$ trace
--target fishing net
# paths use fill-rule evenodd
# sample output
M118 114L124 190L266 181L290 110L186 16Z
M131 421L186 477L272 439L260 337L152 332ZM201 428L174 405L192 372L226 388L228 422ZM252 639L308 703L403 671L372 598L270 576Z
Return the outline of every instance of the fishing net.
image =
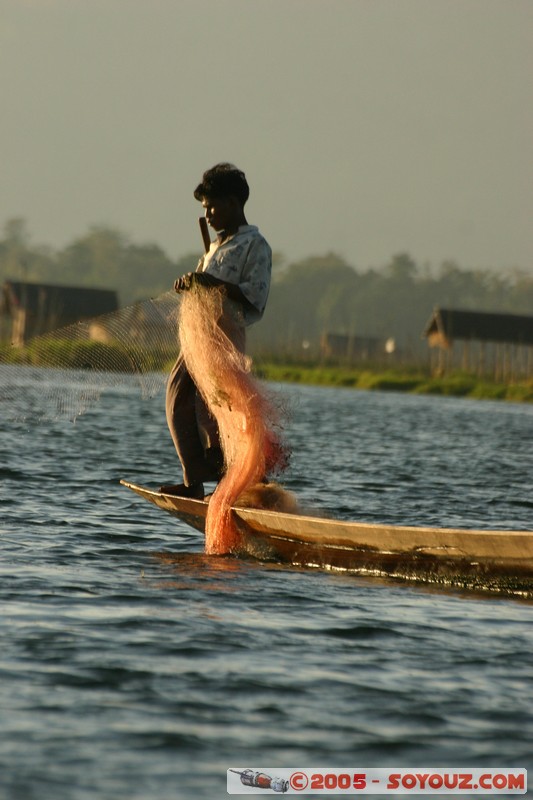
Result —
M134 378L144 398L154 397L164 388L167 379L166 368L175 360L178 348L177 327L180 299L173 290L122 309L36 336L22 347L6 346L0 349L0 409L4 419L16 419L31 422L65 417L73 421L97 402L104 391L118 387Z
M238 497L247 489L262 480L266 475L284 468L287 462L287 452L280 437L282 412L278 403L251 374L251 360L233 344L239 338L232 334L232 327L239 324L223 306L224 301L222 292L198 286L185 294L182 302L179 327L181 351L188 370L218 425L225 466L224 475L210 499L206 523L206 552L214 554L228 553L238 549L239 536L231 510ZM223 327L219 324L224 313Z
M251 361L232 343L231 326L239 323L230 314L224 313L225 332L219 323L226 308L223 293L198 286L183 295L170 291L150 300L34 337L23 347L5 346L0 349L0 413L4 419L18 419L31 423L64 417L74 421L96 403L104 391L122 386L133 377L139 384L143 398L155 397L166 385L168 369L175 360L180 346L188 370L218 425L225 466L224 475L210 500L206 526L206 553L226 553L238 550L239 536L230 509L243 492L286 466L288 456L280 438L284 411L280 403L251 373Z

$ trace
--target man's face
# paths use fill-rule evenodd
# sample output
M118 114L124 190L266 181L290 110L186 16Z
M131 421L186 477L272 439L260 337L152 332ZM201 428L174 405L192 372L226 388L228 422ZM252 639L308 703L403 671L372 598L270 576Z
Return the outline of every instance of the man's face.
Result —
M235 199L232 197L223 197L219 198L203 198L202 205L205 211L205 217L209 226L217 232L225 229L231 227L235 214Z

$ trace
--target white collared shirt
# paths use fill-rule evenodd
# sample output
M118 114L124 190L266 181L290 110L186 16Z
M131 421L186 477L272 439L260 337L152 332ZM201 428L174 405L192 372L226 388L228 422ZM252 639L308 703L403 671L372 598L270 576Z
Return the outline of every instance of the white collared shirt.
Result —
M243 309L244 321L245 325L249 325L261 319L266 305L270 287L272 260L272 250L255 225L242 225L235 233L220 244L216 241L212 243L209 250L200 262L199 269L225 282L238 286L244 296L252 306Z

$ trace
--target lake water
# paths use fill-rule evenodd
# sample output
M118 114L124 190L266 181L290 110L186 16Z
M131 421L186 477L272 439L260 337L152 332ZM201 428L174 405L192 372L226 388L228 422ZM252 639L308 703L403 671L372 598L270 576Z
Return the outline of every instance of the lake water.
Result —
M10 800L212 800L226 796L226 769L234 767L533 767L533 604L524 601L425 588L420 586L202 555L202 537L119 486L120 477L154 486L181 477L165 425L162 395L143 401L134 380L116 384L72 424L60 414L36 424L11 417L50 411L51 397L60 411L67 407L77 378L38 370L12 369L0 390L0 604L0 798ZM294 454L284 482L308 506L336 517L406 524L522 529L533 529L533 406L306 387L276 386L290 413L285 432Z

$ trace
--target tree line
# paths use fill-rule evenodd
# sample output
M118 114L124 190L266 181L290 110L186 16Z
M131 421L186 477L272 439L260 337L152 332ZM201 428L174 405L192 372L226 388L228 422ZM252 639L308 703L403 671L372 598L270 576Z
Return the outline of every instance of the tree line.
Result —
M267 354L303 355L307 351L315 353L324 332L357 337L393 338L400 349L409 354L420 351L423 329L435 306L523 314L533 314L533 274L524 270L496 271L487 268L467 269L450 260L435 269L419 263L408 253L395 254L383 267L360 269L333 253L286 264L276 255L270 298L263 322L251 330L251 346ZM60 250L32 245L25 219L15 218L6 222L0 242L0 282L14 280L116 289L122 306L168 291L178 275L196 268L199 252L185 254L174 261L155 243L134 243L120 231L107 226L95 226Z
M331 252L327 256L309 258L288 266L278 274L273 284L265 319L256 333L262 349L270 342L274 350L296 354L299 346L313 348L325 332L343 334L349 337L374 337L383 341L393 339L398 350L408 360L427 351L427 343L422 340L422 334L435 307L520 314L533 314L533 274L522 270L496 272L490 269L464 269L453 261L443 262L436 271L418 263L407 253L395 254L382 268L361 270L353 267Z

